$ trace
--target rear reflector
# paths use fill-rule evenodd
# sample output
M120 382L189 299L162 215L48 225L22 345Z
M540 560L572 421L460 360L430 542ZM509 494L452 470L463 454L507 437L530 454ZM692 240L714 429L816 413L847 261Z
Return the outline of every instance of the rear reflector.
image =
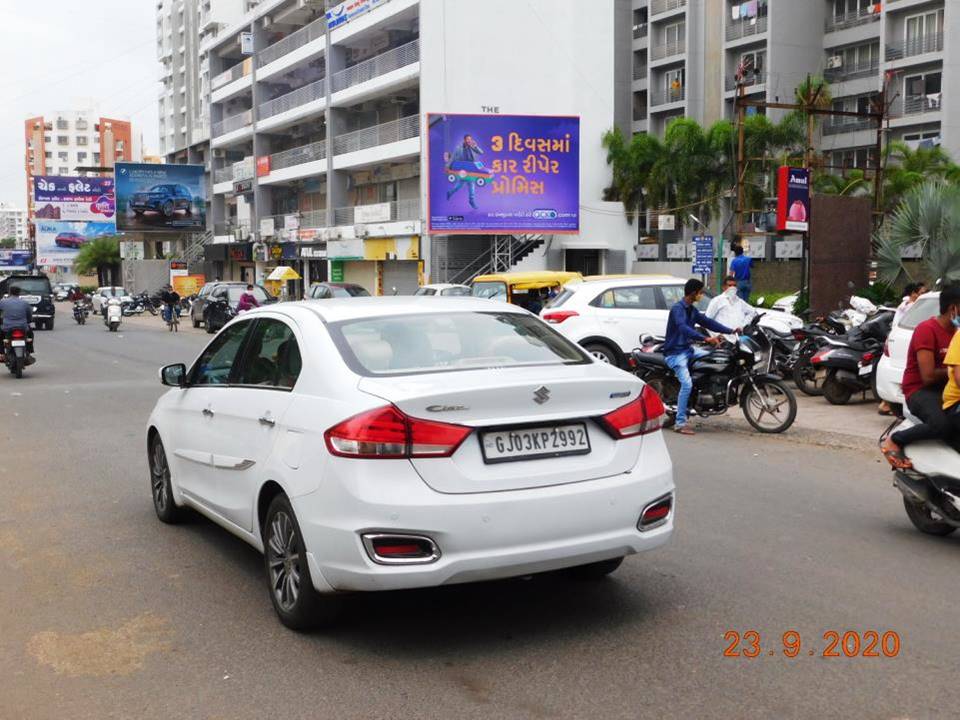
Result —
M661 428L665 413L665 409L659 396L649 385L645 385L639 397L635 400L603 416L599 420L614 439L622 439L654 432Z
M875 356L873 352L868 352L863 355L861 359L860 364L865 366L869 364L874 360Z
M578 312L570 310L564 311L555 311L546 313L541 317L545 321L552 324L557 324L561 323L567 319L579 316Z
M432 539L426 536L399 534L367 533L362 536L364 546L371 560L379 564L393 565L425 564L434 562L439 559L440 553L439 549Z
M672 510L673 496L674 495L670 494L655 501L646 507L641 514L637 527L642 532L647 531L660 526L666 523Z
M883 355L890 358L889 340L888 338L884 343L883 350Z
M827 349L819 352L812 356L810 362L813 364L818 364L824 361L833 353L833 349Z
M473 430L467 427L419 419L408 416L394 406L390 405L353 416L326 431L325 438L328 449L332 454L342 457L378 459L450 457Z
M26 337L25 330L19 328L11 330L11 339L22 339Z

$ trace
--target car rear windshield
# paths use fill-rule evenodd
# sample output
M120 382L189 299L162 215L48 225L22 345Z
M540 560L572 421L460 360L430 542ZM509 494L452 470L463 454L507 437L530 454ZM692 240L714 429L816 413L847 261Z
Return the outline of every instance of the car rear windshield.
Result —
M581 349L534 317L515 313L438 313L367 318L329 324L330 332L348 366L359 374L369 376L401 375L434 372L543 365L585 364L591 362Z
M549 301L546 305L547 308L556 308L561 306L570 298L575 294L573 290L565 288L557 295Z
M938 314L939 310L939 296L935 297L920 297L905 313L899 323L898 327L909 330L914 330L919 323Z
M22 278L11 279L8 284L8 290L13 287L19 287L22 294L33 295L44 295L52 294L51 284L47 278L30 278L26 277Z
M333 297L366 297L370 294L362 287L353 285L341 286L334 286L330 286Z
M246 291L246 287L230 286L228 289L228 299L231 304L239 303L241 297ZM259 286L254 286L252 294L260 304L266 303L268 296L265 290Z
M472 295L479 298L490 299L499 298L505 301L507 297L507 285L503 282L491 281L489 282L477 282L472 285Z

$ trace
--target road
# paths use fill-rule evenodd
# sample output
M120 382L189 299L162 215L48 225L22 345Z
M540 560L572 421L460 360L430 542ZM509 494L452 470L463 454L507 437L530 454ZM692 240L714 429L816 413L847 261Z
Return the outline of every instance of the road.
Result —
M69 323L62 304L60 321L53 333L37 333L39 361L21 382L0 374L0 718L521 718L945 718L956 716L960 538L925 537L909 526L887 471L870 452L832 449L709 429L690 439L670 435L679 491L678 526L673 543L649 555L630 557L612 578L595 584L574 584L557 576L402 593L353 596L340 627L304 637L285 630L274 618L256 551L202 519L171 528L156 521L149 498L143 422L162 389L155 376L159 364L193 358L208 336L188 331L172 337L157 325L127 324L114 336L95 320L83 328ZM896 630L903 644L896 658L822 658L825 631ZM726 630L759 631L763 651L758 658L723 657ZM793 660L782 655L781 634L792 629L802 636L803 651Z

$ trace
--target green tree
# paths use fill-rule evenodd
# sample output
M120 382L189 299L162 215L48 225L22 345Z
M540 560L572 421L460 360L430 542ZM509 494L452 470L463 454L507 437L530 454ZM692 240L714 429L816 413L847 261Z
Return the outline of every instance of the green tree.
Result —
M74 261L74 271L81 276L96 272L100 286L119 285L120 265L119 239L115 236L100 236L82 246Z
M8 237L0 239L0 248L7 249L11 249L16 247L16 238L12 237Z
M607 152L607 162L612 170L612 182L603 195L607 201L622 201L628 222L632 223L635 218L645 213L647 209L647 195L649 191L652 171L663 152L662 144L656 137L645 134L637 134L628 142L618 127L604 134L602 142Z
M910 276L901 259L902 251L909 246L918 244L921 251L926 276L944 283L960 281L960 187L940 180L928 180L907 191L900 203L876 240L876 257L881 280L889 285L896 285Z

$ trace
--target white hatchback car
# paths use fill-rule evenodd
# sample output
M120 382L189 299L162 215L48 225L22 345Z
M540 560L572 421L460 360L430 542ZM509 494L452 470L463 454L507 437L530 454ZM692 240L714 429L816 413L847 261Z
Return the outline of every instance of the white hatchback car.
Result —
M413 295L420 296L471 296L472 290L469 286L460 284L440 283L421 285Z
M939 314L939 292L931 292L920 296L903 316L897 326L892 328L884 346L883 354L878 364L876 374L876 387L878 396L889 403L903 404L902 378L906 365L909 346L914 330L918 324Z
M147 434L153 501L159 520L174 523L184 505L194 508L263 552L271 599L282 622L295 629L307 628L330 613L335 592L403 589L502 578L572 567L589 578L615 571L624 556L666 543L673 530L674 487L671 461L660 428L664 410L657 394L635 377L603 365L529 313L512 306L487 300L383 297L274 305L248 312L226 326L188 369L183 363L162 368L161 380L173 388L161 397L149 419Z
M600 361L624 367L626 356L640 344L640 338L645 335L660 336L665 335L670 307L683 298L686 279L672 276L638 275L569 283L540 313L540 317L570 339L578 343ZM786 334L803 325L803 320L789 313L764 313L760 324ZM698 308L705 312L710 302L710 293L706 293Z

